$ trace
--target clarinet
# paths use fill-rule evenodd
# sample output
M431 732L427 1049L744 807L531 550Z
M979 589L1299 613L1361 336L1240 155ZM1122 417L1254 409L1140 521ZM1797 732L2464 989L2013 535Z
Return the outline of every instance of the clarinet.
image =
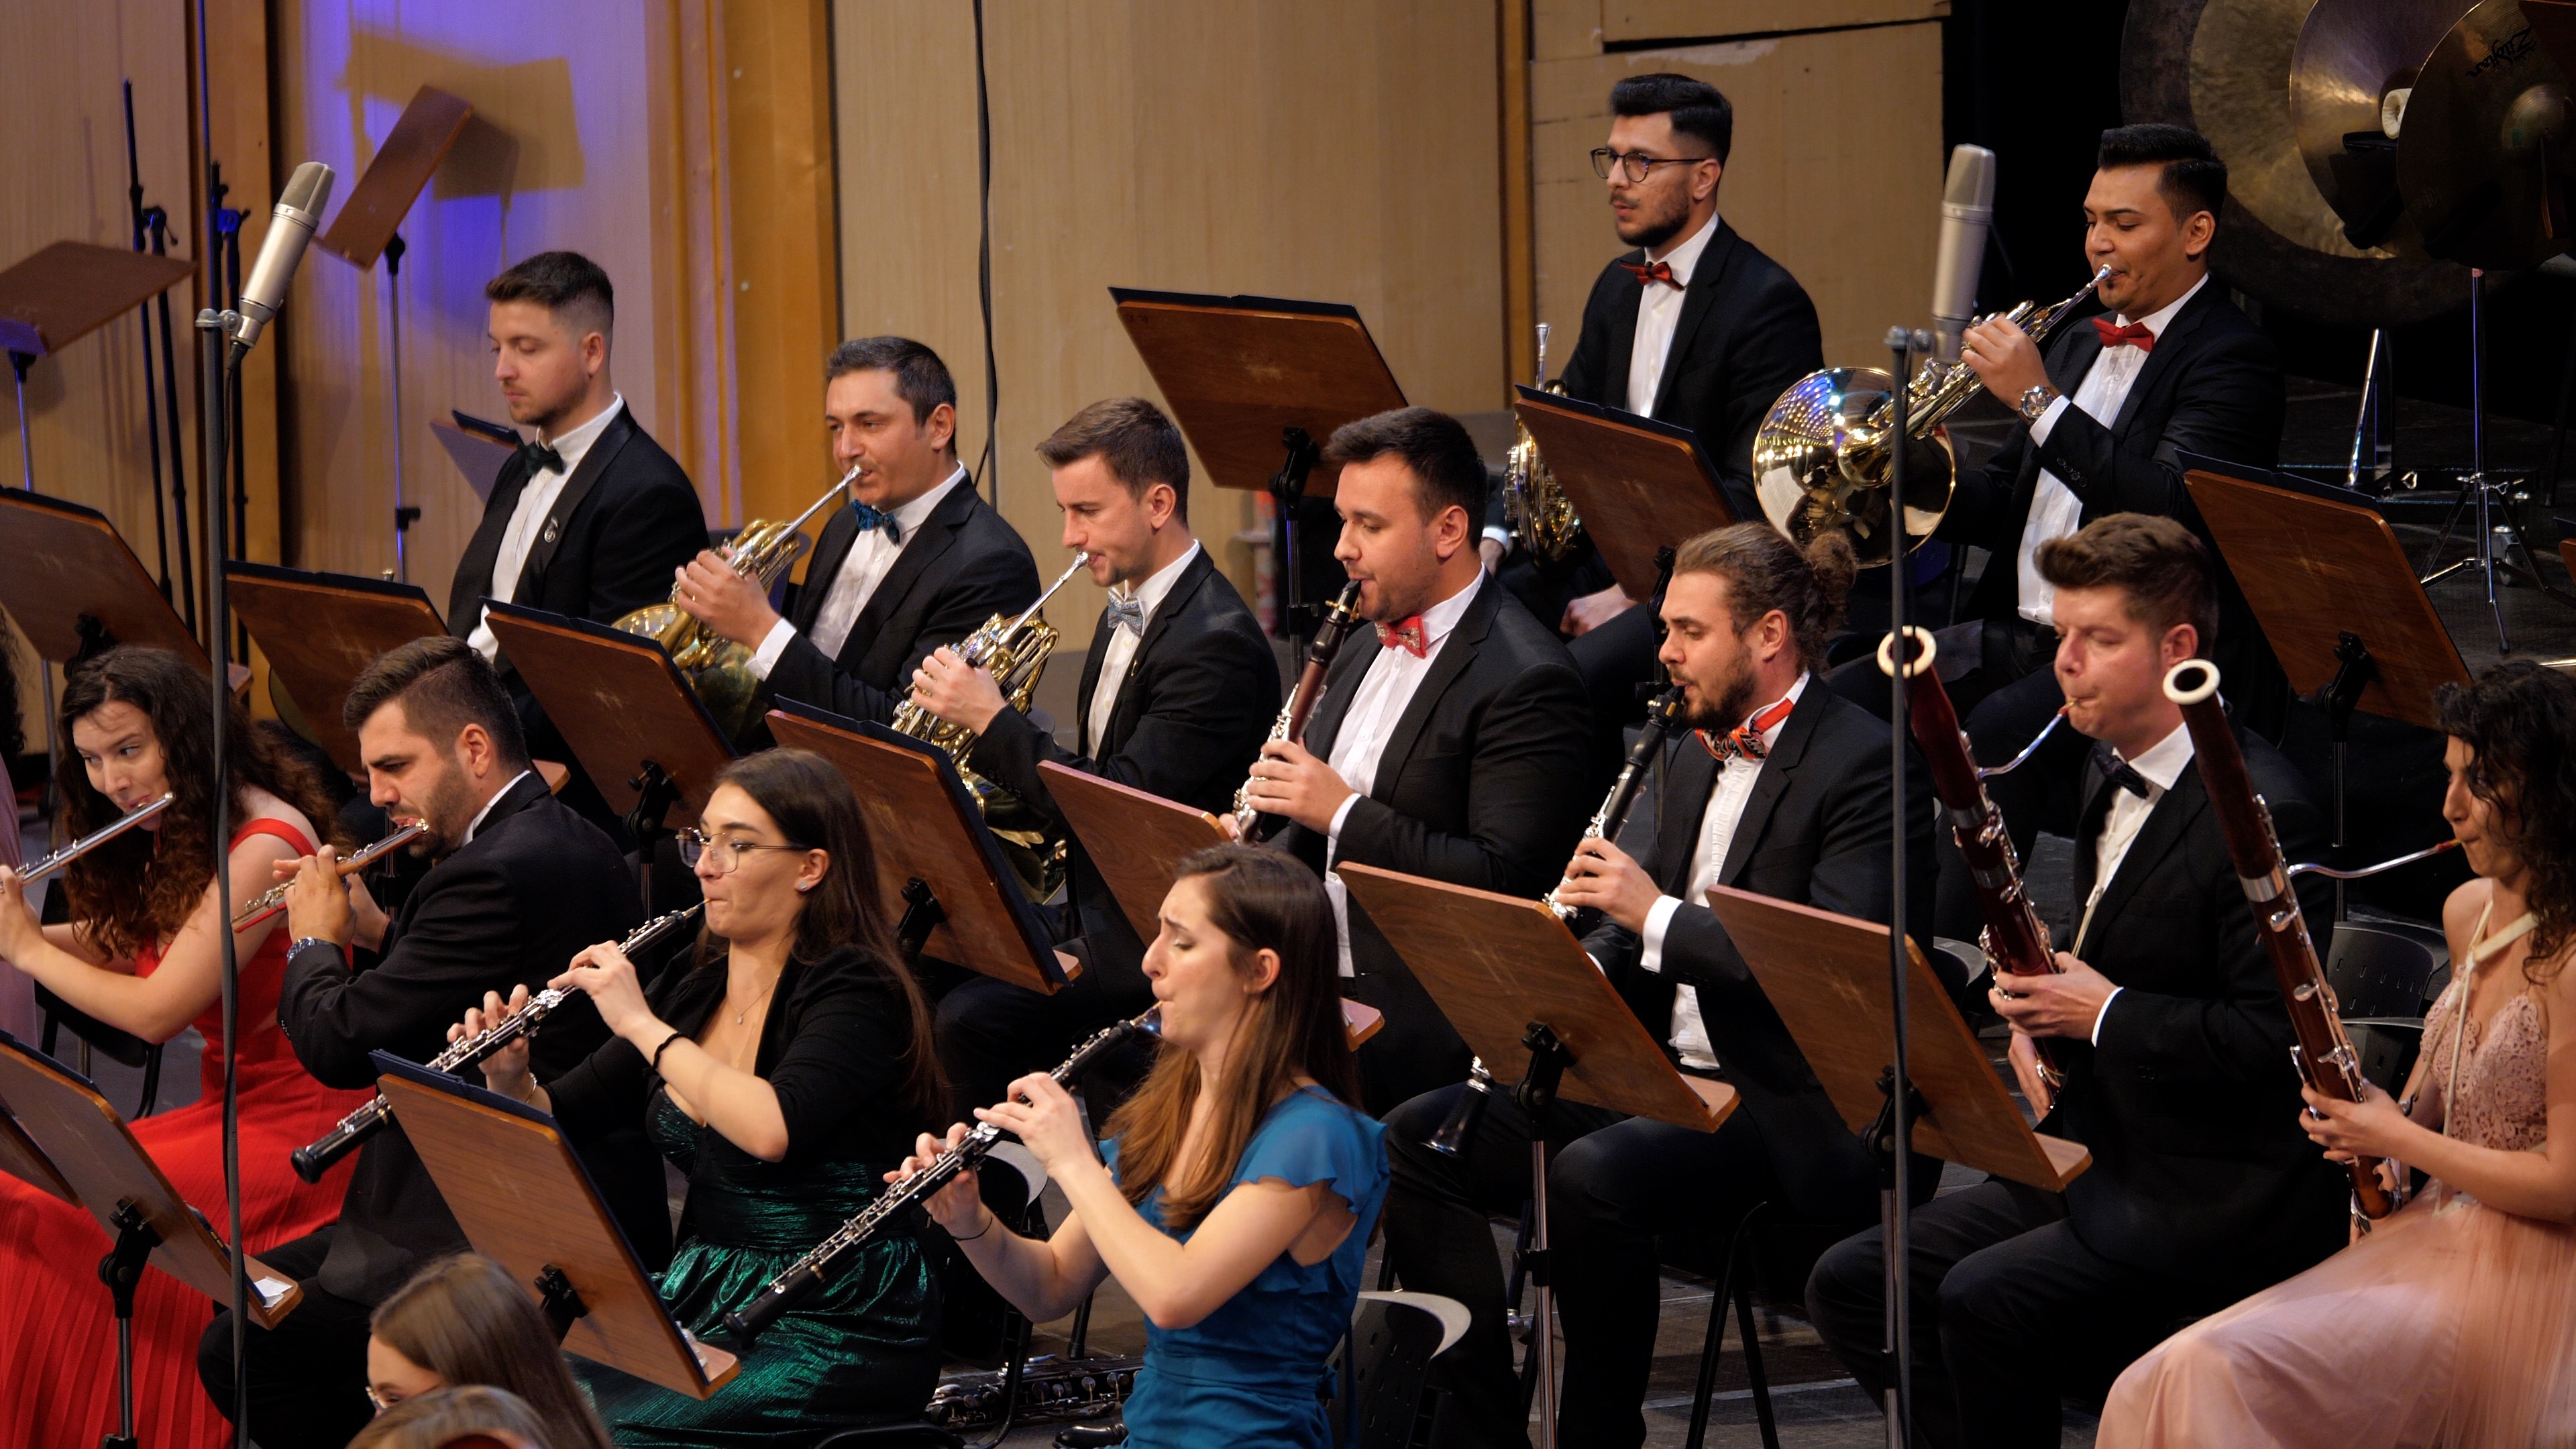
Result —
M2001 814L1984 787L1986 777L2011 771L2029 758L2065 717L2063 707L2013 761L1992 769L1979 768L1933 663L1936 650L1931 633L1909 625L1904 632L1914 652L1902 668L1910 731L1927 764L1933 790L1968 869L1985 919L1979 945L2000 972L2023 976L2059 973L2049 934L2026 891L2017 854ZM2046 1039L2032 1038L2041 1079L2051 1095L2064 1085L2064 1074ZM1881 670L1894 678L1900 671L1894 659L1896 634L1885 637L1877 654Z
M2218 695L2219 669L2207 660L2194 659L2175 664L2162 681L2165 696L2180 707L2194 746L2194 758L2223 833L2231 861L2255 921L2256 932L2279 981L2297 1044L2292 1049L2293 1062L2309 1087L2323 1096L2357 1102L2365 1095L2366 1080L2339 1017L2336 999L2308 934L2266 803L2256 792ZM2349 1165L2355 1222L2364 1229L2399 1206L2401 1198L2381 1186L2377 1170L2381 1159L2357 1156Z
M1585 828L1584 838L1613 839L1621 829L1645 781L1646 772L1675 725L1680 721L1684 697L1681 687L1673 685L1649 702L1646 721L1607 797ZM1430 1150L1453 1156L1462 1150L1497 1085L1480 1058L1473 1059L1465 1092L1448 1117L1425 1143ZM1560 903L1556 896L1564 881L1542 898L1545 905L1571 929L1579 909Z
M945 1150L909 1178L892 1186L768 1283L747 1307L726 1312L721 1319L738 1348L747 1351L759 1334L819 1286L852 1255L881 1236L891 1222L933 1196L962 1174L973 1169L1004 1139L1004 1130L989 1123L978 1124L957 1147ZM1159 1035L1158 1005L1133 1018L1107 1026L1078 1045L1070 1056L1048 1074L1059 1086L1070 1082L1104 1053L1138 1032Z
M518 1012L478 1033L453 1043L426 1063L430 1069L460 1077L511 1043L533 1032L550 1012L571 999L578 989L548 988L534 994ZM340 1121L326 1135L290 1153L290 1163L298 1178L315 1184L330 1167L376 1135L393 1116L389 1101L380 1093ZM650 919L618 944L620 952L629 954L650 947L700 913L703 903Z
M1326 673L1344 642L1360 622L1356 612L1362 583L1350 581L1329 607L1309 647L1306 662L1267 739L1268 743L1301 740L1307 721L1321 697ZM1233 813L1242 838L1251 841L1259 813L1250 803L1251 781L1248 777L1235 795Z

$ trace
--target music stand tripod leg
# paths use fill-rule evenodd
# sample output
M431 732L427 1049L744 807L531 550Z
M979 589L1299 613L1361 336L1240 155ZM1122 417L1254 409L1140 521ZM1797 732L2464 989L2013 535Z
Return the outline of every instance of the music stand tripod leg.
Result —
M133 1314L136 1289L150 1253L162 1241L133 1202L123 1202L111 1219L118 1231L114 1246L99 1264L98 1275L111 1291L118 1338L117 1388L119 1407L119 1431L103 1436L100 1449L137 1449L133 1373Z
M1312 467L1320 459L1320 450L1306 429L1292 426L1282 429L1283 462L1268 482L1274 505L1274 516L1280 530L1279 568L1282 623L1294 651L1299 651L1309 630L1302 585L1302 561L1298 548L1298 514Z
M1573 1054L1545 1023L1531 1023L1521 1040L1531 1053L1530 1063L1514 1094L1530 1125L1531 1197L1529 1244L1522 1263L1535 1290L1530 1357L1540 1418L1538 1449L1555 1449L1557 1434L1557 1358L1554 1340L1552 1276L1547 1203L1547 1119L1565 1071L1575 1062Z
M32 462L32 450L28 424L26 397L26 382L28 371L35 359L35 355L11 349L9 355L15 382L18 431L21 443L22 463L22 488L33 493Z

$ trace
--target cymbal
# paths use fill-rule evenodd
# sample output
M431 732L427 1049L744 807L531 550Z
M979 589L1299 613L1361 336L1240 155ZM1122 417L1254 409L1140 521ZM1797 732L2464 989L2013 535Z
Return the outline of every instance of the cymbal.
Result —
M2357 257L2369 254L2344 240L2342 223L2314 182L2295 142L2289 89L2285 84L2309 0L2212 0L2201 9L2189 48L2189 81L2193 121L2229 168L2229 194L2267 226L2289 240L2328 255Z
M2483 0L2452 26L2427 58L2405 104L2397 150L2399 190L2428 254L2473 267L2501 269L2531 267L2567 250L2576 235L2569 185L2576 172L2567 153L2576 139L2576 109L2566 74L2540 43L2516 0Z
M2314 186L2343 222L2346 242L2382 254L2423 257L2421 236L2405 213L2397 186L2395 137L2386 124L2391 97L2400 105L2426 59L2461 16L2464 0L2317 0L2301 26L2289 70L2288 102L2298 148Z

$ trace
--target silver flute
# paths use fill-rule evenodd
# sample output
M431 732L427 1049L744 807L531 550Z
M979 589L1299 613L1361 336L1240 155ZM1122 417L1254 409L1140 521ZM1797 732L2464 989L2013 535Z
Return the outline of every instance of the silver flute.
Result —
M175 794L166 794L129 812L107 825L20 869L17 873L21 885L31 883L56 873L79 858L132 828L160 814L175 802Z

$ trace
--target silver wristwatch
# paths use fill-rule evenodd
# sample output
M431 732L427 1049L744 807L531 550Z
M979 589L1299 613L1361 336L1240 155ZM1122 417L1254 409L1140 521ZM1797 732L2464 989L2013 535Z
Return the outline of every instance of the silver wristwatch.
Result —
M2054 387L2043 382L2026 390L2020 397L2016 410L2028 424L2036 425L2053 401L2060 395Z

